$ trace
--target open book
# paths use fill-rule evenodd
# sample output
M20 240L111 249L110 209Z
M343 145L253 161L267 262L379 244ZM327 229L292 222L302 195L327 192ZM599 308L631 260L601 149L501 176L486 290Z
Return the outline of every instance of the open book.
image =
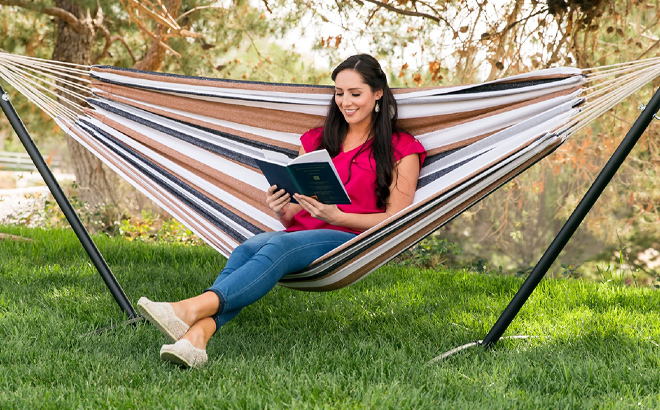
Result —
M283 189L291 195L291 202L297 203L293 197L294 192L314 198L323 204L351 204L350 199L341 181L330 156L326 150L319 150L307 153L292 160L285 155L272 152L264 151L264 158L255 160L271 185L277 185L278 189Z

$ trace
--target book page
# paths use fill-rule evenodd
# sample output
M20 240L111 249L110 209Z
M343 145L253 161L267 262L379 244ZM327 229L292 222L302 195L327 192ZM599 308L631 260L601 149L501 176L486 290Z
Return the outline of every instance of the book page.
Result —
M287 165L291 160L291 158L286 155L282 153L277 152L268 150L262 150L263 156L264 154L264 159L268 162L275 163L283 165Z
M319 150L310 152L298 157L290 162L290 165L296 164L307 163L319 163L324 162L329 164L334 174L336 179L341 182L341 180L332 160L327 150L323 149L324 150ZM342 183L339 183L345 192L345 188ZM346 192L347 197L349 195Z
M324 162L332 164L332 159L326 149L323 150L319 150L306 153L290 161L290 164L313 163L318 162Z

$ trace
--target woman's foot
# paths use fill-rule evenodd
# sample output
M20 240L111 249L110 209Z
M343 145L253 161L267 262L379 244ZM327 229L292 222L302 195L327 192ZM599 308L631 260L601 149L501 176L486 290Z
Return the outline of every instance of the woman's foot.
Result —
M176 315L170 303L164 302L154 302L145 297L141 297L138 302L137 307L139 312L164 335L173 342L177 342L190 329L190 325L186 323Z
M208 361L208 357L205 349L196 348L188 339L181 339L175 343L163 345L160 351L160 356L161 360L173 363L188 368L200 367Z

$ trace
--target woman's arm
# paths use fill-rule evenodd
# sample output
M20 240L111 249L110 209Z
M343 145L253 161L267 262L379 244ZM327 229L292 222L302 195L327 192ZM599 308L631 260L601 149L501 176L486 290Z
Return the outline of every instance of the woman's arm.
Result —
M283 189L277 191L277 186L273 185L268 189L267 194L266 203L283 225L287 228L292 224L294 215L304 208L299 205L290 203L290 195ZM301 146L299 151L299 155L305 154L305 149Z
M392 183L390 187L390 194L385 212L372 214L360 214L344 213L335 205L325 205L309 197L298 194L294 196L301 206L313 216L333 225L341 226L358 231L364 231L374 226L412 204L420 172L419 154L411 154L397 162Z

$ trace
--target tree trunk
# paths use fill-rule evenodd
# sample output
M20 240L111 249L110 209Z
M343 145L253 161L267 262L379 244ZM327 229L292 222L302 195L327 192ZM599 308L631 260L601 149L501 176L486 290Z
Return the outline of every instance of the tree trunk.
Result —
M103 165L101 161L70 137L66 136L68 150L75 175L80 199L87 202L93 206L109 203L116 203L117 176ZM56 43L52 58L54 60L87 65L91 65L92 47L94 43L95 31L89 12L82 7L74 0L55 0L55 6L74 14L83 24L79 32L62 20L58 20L58 27Z

